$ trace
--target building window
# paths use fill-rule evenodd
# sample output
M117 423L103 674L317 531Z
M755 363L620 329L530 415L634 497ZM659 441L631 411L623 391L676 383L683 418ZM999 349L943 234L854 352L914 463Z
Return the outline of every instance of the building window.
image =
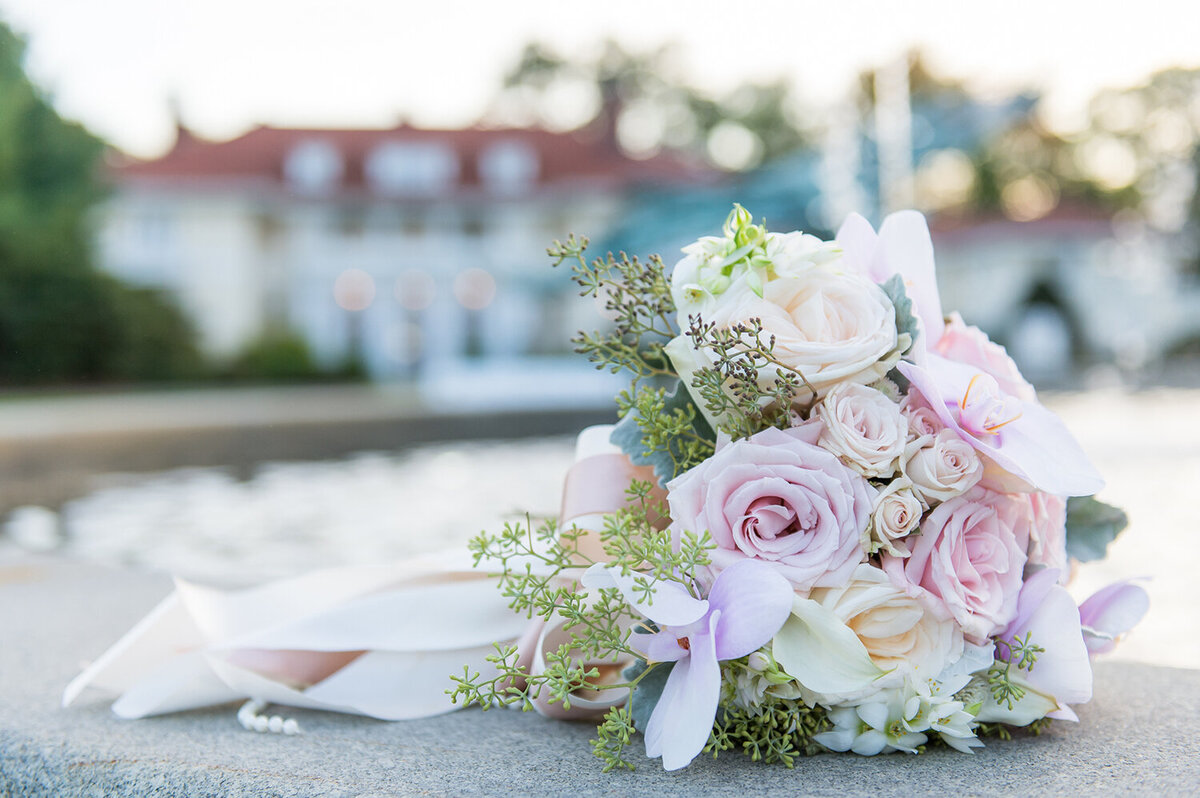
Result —
M430 195L442 193L453 187L459 175L460 167L458 156L450 147L438 142L392 142L384 142L369 153L364 163L364 171L370 187L379 195L393 197Z
M309 140L299 144L288 154L284 166L285 177L290 186L298 193L308 195L320 195L327 194L336 189L342 177L344 169L343 159L337 148L327 141L317 140Z
M511 195L523 193L532 186L539 173L539 161L537 152L532 146L525 142L517 140L509 140L499 142L488 147L479 155L478 167L481 181L490 192L502 195Z

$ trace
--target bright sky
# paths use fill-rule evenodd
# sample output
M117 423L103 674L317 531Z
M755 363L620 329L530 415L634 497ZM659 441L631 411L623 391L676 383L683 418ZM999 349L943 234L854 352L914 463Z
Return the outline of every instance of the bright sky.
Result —
M525 42L537 38L567 53L591 47L608 35L635 50L677 41L685 73L698 85L718 91L744 80L791 76L806 99L818 105L838 98L861 69L895 58L915 44L924 48L935 70L963 77L979 88L1001 90L1031 85L1048 91L1056 117L1066 123L1098 87L1134 85L1155 70L1169 66L1200 67L1200 3L1193 0L1139 0L1135 3L1106 0L851 0L744 2L689 0L508 0L430 0L0 0L0 15L30 39L29 70L52 93L61 112L82 121L121 148L151 156L171 143L168 97L178 96L186 122L205 136L230 137L257 122L335 126L391 125L402 116L425 125L464 125L478 116Z

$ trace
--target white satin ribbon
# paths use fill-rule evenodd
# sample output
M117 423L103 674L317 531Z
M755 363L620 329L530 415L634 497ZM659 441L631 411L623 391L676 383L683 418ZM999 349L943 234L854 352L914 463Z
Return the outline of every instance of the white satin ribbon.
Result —
M220 590L176 579L174 592L65 687L62 705L71 706L88 687L118 695L112 710L121 717L138 718L250 698L293 707L339 711L392 720L427 717L456 709L445 692L464 665L488 678L497 671L485 658L495 653L494 644L518 643L522 661L532 674L544 672L546 653L571 640L558 618L548 624L513 614L491 576L475 569L466 550L427 555L392 564L329 569L244 590ZM593 557L603 556L597 541L605 513L621 508L630 478L648 478L608 442L611 426L586 428L577 439L575 478L566 480L562 522L597 534L587 536ZM627 691L613 690L572 695L569 718L593 717L626 700ZM539 696L534 703L540 713L563 718L562 707ZM609 680L619 681L622 662L595 662Z
M454 685L449 677L465 666L488 675L495 669L485 658L494 653L493 642L515 642L529 621L509 610L493 579L472 569L470 556L465 551L423 556L392 565L337 568L240 591L221 591L177 580L175 592L67 686L62 700L65 707L75 702L86 687L121 694L112 707L119 716L134 718L207 706L250 697L288 706L339 711L392 720L431 716L455 709L444 691Z

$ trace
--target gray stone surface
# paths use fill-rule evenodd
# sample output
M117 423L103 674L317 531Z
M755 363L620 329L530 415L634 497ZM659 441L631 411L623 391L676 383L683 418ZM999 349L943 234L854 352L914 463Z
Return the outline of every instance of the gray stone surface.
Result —
M1043 737L991 742L974 756L939 750L919 757L824 755L799 762L794 770L754 764L739 756L697 760L688 770L668 774L635 751L636 773L604 774L590 752L591 727L506 711L466 711L420 722L388 723L326 713L293 711L305 730L299 737L259 735L243 731L234 720L235 706L138 721L123 721L110 714L107 701L95 697L70 710L58 707L60 691L85 659L96 656L169 590L166 578L9 553L0 558L0 795L368 796L373 795L705 795L752 794L863 795L1160 794L1194 794L1200 786L1200 748L1196 719L1200 711L1200 672L1110 661L1096 666L1096 697L1079 711L1081 724L1058 723Z

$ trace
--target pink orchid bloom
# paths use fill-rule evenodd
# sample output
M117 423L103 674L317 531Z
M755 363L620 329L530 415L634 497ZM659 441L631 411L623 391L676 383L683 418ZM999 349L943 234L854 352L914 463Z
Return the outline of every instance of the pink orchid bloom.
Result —
M886 216L877 234L866 219L857 214L850 214L836 233L836 241L843 251L842 261L848 269L859 273L878 283L884 283L895 274L901 274L907 294L914 304L914 310L921 323L924 341L915 351L918 361L923 350L932 348L942 335L944 327L940 298L936 282L933 247L925 217L917 211L905 210Z
M1060 496L1092 496L1103 487L1104 482L1079 445L1059 418L1038 402L1026 400L1003 393L994 377L975 367L945 359L930 352L923 367L901 361L897 368L911 382L910 393L917 392L945 426L954 431L993 466L984 476L1004 490L1018 492L1033 489Z
M1085 703L1091 699L1093 677L1089 658L1079 621L1079 611L1069 593L1058 583L1059 569L1048 568L1033 574L1023 584L1018 600L1017 615L999 637L1005 641L1029 636L1029 643L1043 648L1032 668L1021 673L1022 678L1035 690L1057 702L1059 707L1046 716L1059 719L1079 720L1068 704ZM1002 646L997 646L997 658L1008 660L1009 652Z
M633 589L636 575L622 576L619 569L598 564L588 569L581 582L588 588L618 588L633 608L658 625L659 631L649 635L634 635L630 642L643 653L648 662L675 662L644 732L647 757L662 757L664 769L675 770L687 766L703 749L710 736L720 698L721 675L719 661L744 657L770 641L790 615L794 593L788 581L766 562L745 559L721 571L704 601L693 597L680 585L668 582L657 585L651 602L638 598Z
M1079 612L1086 646L1091 655L1107 653L1115 647L1118 637L1131 629L1144 617L1149 607L1149 597L1142 587L1129 581L1122 581L1107 586L1096 592L1080 605Z

